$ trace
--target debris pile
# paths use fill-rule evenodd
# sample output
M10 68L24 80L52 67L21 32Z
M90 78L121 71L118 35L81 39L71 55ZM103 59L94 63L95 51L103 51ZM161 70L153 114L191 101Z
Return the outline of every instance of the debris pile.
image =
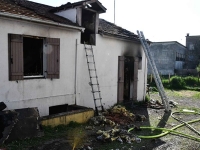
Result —
M164 106L160 101L152 99L148 102L148 107L155 109L164 109Z
M122 106L120 105L116 105L118 106L115 106L111 109L103 113L103 115L94 117L90 119L90 124L93 126L89 126L85 128L88 129L94 129L93 125L96 126L102 127L104 129L100 129L96 131L97 139L98 140L106 142L107 141L118 141L121 143L125 142L128 143L137 142L137 143L141 142L141 139L137 137L137 136L133 134L128 132L128 129L133 128L136 130L140 130L138 127L133 124L136 121L143 121L147 118L143 115L136 115L132 113L131 113Z
M148 107L155 109L164 109L164 106L160 101L152 99L148 102ZM178 107L178 103L172 100L169 101L170 107Z
M120 105L116 105L118 106L115 106L107 112L103 114L105 115L106 119L109 119L116 123L117 123L121 125L127 125L133 123L135 121L142 121L142 122L147 118L143 115L134 115L136 114L131 113L127 110L126 109L126 108Z

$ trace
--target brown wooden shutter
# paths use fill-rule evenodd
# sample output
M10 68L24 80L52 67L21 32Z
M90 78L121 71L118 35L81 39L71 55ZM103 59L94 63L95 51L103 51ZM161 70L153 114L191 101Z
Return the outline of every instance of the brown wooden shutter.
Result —
M9 52L9 80L22 80L23 78L23 37L22 35L10 34L8 36Z
M118 59L118 95L117 97L118 101L117 99L118 103L119 103L123 102L124 98L124 63L125 57L123 56L119 56Z
M56 38L48 38L46 39L47 45L47 54L46 52L47 56L47 78L52 78L50 79L56 78L58 79L59 78L60 68L60 39Z
M140 58L136 57L134 59L134 77L133 90L133 100L137 100L137 96L138 86L138 63L139 59Z

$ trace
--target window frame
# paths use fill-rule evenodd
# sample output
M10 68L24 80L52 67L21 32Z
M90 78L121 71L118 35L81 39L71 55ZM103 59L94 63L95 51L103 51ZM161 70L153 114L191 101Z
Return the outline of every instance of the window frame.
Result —
M23 35L17 34L13 34L9 33L8 36L8 54L9 74L9 81L23 80L28 79L46 78L55 79L59 79L60 77L60 39L58 38L54 38L40 37L38 38L43 38L43 75L29 76L24 76L24 70L23 51L24 51L23 46L23 37L37 37L35 36Z

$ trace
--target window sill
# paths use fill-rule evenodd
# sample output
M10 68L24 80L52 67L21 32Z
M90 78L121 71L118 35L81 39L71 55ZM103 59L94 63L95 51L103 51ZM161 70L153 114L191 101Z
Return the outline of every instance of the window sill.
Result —
M36 75L34 76L25 76L22 78L27 79L33 79L46 78L42 75Z

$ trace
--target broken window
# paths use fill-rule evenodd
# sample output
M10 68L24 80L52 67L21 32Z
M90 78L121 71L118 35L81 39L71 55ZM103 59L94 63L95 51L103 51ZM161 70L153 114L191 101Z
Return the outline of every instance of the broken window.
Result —
M43 39L39 39L33 38L24 37L23 40L23 57L24 63L23 61L24 67L24 76L32 76L43 75Z
M81 33L81 43L84 44L84 43L94 45L96 44L96 32L95 34L96 28L95 29L96 25L96 13L85 9L82 9L82 25L85 29L83 33Z
M9 34L8 38L9 42L9 80L22 80L25 78L34 78L38 77L55 78L59 78L59 73L60 51L60 39L56 38L46 38L36 37L26 36L14 34Z

